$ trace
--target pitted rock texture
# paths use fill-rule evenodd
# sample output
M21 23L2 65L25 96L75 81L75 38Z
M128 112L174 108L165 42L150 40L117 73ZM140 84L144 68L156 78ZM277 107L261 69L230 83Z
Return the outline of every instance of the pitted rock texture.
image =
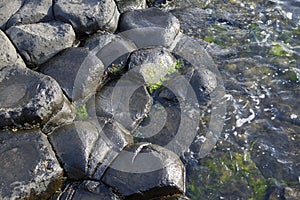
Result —
M55 19L66 22L71 24L76 32L90 34L98 30L107 30L113 32L115 31L118 25L119 15L120 15L114 0L75 0L77 1L69 0L55 0L54 9Z
M96 115L99 117L108 117L113 118L123 125L126 129L130 130L134 130L141 121L148 113L151 107L152 103L152 99L144 85L137 82L131 81L126 79L122 80L115 79L110 81L99 90L96 94L95 99ZM122 99L121 102L118 100Z
M136 44L138 48L142 48L154 46L164 46L166 47L171 45L179 31L180 25L178 19L171 14L156 8L147 8L149 9L139 10L124 13L121 17L119 27L119 28L122 33L120 34L131 40Z
M106 168L114 158L127 144L132 143L132 138L128 132L114 121L106 118L99 118L94 121L78 121L68 125L62 126L56 129L49 135L50 141L53 146L62 165L67 174L68 178L75 180L89 179L92 178L100 180L103 172L102 170ZM67 145L65 140L69 141Z
M116 2L120 12L123 13L128 12L126 11L138 10L147 8L146 0L116 0Z
M0 79L0 128L30 128L33 126L39 126L44 124L63 107L64 97L60 87L56 81L50 77L38 73L26 68L17 66L8 66L1 70Z
M166 49L164 48L156 48L154 49L148 49L135 51L130 57L129 64L129 70L131 70L140 75L144 80L147 86L152 86L150 85L156 84L162 81L167 75L172 73L175 71L176 61L172 54Z
M72 46L75 40L75 34L73 29L71 25L59 22L50 22L48 23L43 23L31 24L25 25L13 26L6 31L6 32L27 64L32 65L40 65L48 60L60 51L67 48Z
M100 59L103 63L105 67L105 70L110 74L115 74L118 72L122 72L126 66L126 62L131 52L132 52L137 49L137 48L134 43L118 35L113 34L106 32L99 32L92 36L86 40L84 46L87 48Z
M1 142L0 151L0 178L0 198L4 200L9 199L47 199L59 188L62 181L63 172L45 135L43 135L39 130L29 130L31 131L5 132L0 132L0 144Z
M24 24L30 24L40 22L45 22L53 20L52 4L52 0L25 0L21 8L10 18L6 25L6 28L8 28L15 25Z
M18 53L17 53L15 48L9 39L6 35L5 33L0 30L0 44L1 42L0 51L0 70L5 67L9 65L12 65L16 63L18 58Z
M49 61L41 66L40 69L41 72L52 77L58 82L65 93L69 99L73 102L77 104L83 103L85 101L91 96L96 93L98 86L104 82L105 78L104 71L104 67L102 61L85 48L70 48L61 52Z
M70 183L64 191L60 196L61 199L84 200L122 200L108 188L103 183L94 181L84 181L82 182L76 182Z
M185 167L176 154L162 147L148 143L138 143L130 146L124 149L114 161L108 169L103 178L103 182L128 199L139 199L143 200L159 198L165 196L180 195L185 192Z
M0 3L0 29L5 30L6 30L6 26L7 22L11 17L11 16L19 10L24 2L24 0L14 0L6 1L2 0Z

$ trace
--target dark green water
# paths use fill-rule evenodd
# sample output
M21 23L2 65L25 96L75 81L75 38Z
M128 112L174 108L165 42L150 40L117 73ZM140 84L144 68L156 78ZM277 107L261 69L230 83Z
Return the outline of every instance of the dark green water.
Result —
M187 4L205 9L201 18L202 25L184 33L190 36L201 39L209 43L209 50L221 74L226 90L226 114L224 127L220 138L212 152L205 158L197 158L197 144L186 157L187 169L187 195L192 199L300 199L300 193L300 65L300 0L280 1L255 0L245 1L240 0L182 1L170 1L166 7L170 9Z

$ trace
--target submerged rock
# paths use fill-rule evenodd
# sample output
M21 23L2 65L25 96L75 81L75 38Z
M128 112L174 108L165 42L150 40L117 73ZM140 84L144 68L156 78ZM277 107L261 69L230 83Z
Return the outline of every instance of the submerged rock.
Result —
M121 13L124 13L128 11L143 9L147 8L146 0L116 0L117 5Z
M6 28L7 21L11 18L11 16L17 12L20 8L24 2L24 0L11 0L9 1L1 1L0 4L0 29L5 30Z
M6 31L6 32L24 59L27 64L34 65L40 65L48 60L60 51L67 48L72 46L75 40L75 34L71 25L58 22L50 22L48 23L43 23L31 24L25 25L13 26Z
M167 47L173 42L180 29L180 25L178 19L171 14L156 8L148 8L148 9L132 11L133 12L127 12L122 15L120 20L119 27L120 31L122 31L121 35L133 41L137 46L139 48L158 46L163 46Z
M58 20L72 24L72 25L76 32L90 34L98 30L107 30L113 32L115 31L118 25L119 15L120 15L116 5L113 0L100 1L96 0L77 0L75 3L71 0L56 0L54 6L54 10L55 18Z
M151 107L152 103L152 99L147 90L145 86L133 81L120 79L112 80L102 87L96 94L95 99L96 115L99 117L109 117L113 118L123 125L126 129L131 130L135 129L140 122L148 113Z
M113 34L106 32L100 32L87 39L84 46L87 48L100 59L103 63L107 72L111 74L115 74L118 72L123 71L126 65L126 62L131 52L132 52L137 49L137 48L134 43L118 35Z
M195 36L193 37L203 38L206 36L207 30L207 25L206 19L211 16L209 16L210 12L209 9L202 9L198 7L187 7L189 8L177 9L176 9L170 12L175 16L176 16L180 23L180 26L184 33L185 34L189 36Z
M105 78L104 71L104 67L102 62L94 55L84 48L70 48L63 51L47 62L40 67L40 71L45 74L50 76L56 80L60 85L62 89L70 100L76 104L81 103L85 101L96 92L97 87L103 82Z
M251 153L251 157L265 178L274 178L279 181L292 182L298 182L299 178L298 176L300 171L298 166L297 166L300 160L298 155L291 153L298 151L298 144L296 141L289 139L288 135L285 132L279 133L274 132L269 130L268 135L261 136L259 139L257 139L253 145ZM289 155L288 157L285 155Z
M61 89L56 81L50 77L35 72L27 68L16 66L8 66L1 71L0 78L0 128L29 128L42 125L49 121L51 117L61 110L62 107L65 100Z
M0 177L1 175L0 184L0 199L47 199L59 188L62 181L62 174L63 172L47 139L42 133L36 130L32 130L28 131L8 132L0 132L0 144L1 142L0 151Z
M177 194L180 195L185 192L185 167L177 156L170 151L159 146L148 143L138 143L130 146L124 149L113 162L109 167L103 177L103 182L128 199L154 199Z
M28 1L24 1L22 6L9 20L6 25L6 28L8 28L15 25L24 24L31 24L39 22L44 22L48 21L53 20L52 5L52 0L26 0Z
M132 142L132 139L127 131L119 126L117 123L112 120L101 118L97 121L78 121L68 125L62 126L56 129L49 135L50 141L60 160L68 178L74 180L79 180L91 178L100 180L102 174L102 170L105 170L107 166L114 158L127 144ZM68 140L68 143L64 142Z
M83 181L82 183L78 182L73 183L69 184L65 190L60 194L60 199L77 200L83 200L81 199L88 200L119 200L121 199L102 183L101 182L91 181Z

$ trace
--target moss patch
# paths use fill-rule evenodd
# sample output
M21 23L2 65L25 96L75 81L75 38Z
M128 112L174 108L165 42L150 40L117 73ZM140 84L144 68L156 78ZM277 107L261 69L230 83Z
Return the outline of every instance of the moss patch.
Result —
M201 160L199 169L194 172L188 179L187 189L189 197L193 199L214 199L221 196L226 196L225 199L233 197L240 197L243 199L262 199L265 197L268 186L268 181L264 178L259 170L251 159L249 151L243 152L216 152L212 155Z
M81 106L77 108L76 113L76 118L80 120L84 120L88 118L88 113L86 109L86 105L84 104L82 105Z

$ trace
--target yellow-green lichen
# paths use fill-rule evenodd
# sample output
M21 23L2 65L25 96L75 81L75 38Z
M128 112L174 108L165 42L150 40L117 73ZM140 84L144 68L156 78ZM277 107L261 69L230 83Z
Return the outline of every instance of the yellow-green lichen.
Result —
M88 113L86 107L86 105L84 104L82 105L81 106L77 108L76 113L76 118L80 120L84 120L88 118Z
M175 63L172 66L168 68L169 70L166 74L166 76L162 77L158 80L157 79L154 83L150 83L148 87L149 92L152 93L162 85L165 81L169 80L169 76L174 73L178 70L182 68L184 66L184 62L183 59L177 59ZM144 73L147 79L154 80L156 73L155 75L155 70L151 68L147 68ZM163 65L162 61L159 61L159 64L160 66ZM163 67L159 67L162 69L163 69Z

